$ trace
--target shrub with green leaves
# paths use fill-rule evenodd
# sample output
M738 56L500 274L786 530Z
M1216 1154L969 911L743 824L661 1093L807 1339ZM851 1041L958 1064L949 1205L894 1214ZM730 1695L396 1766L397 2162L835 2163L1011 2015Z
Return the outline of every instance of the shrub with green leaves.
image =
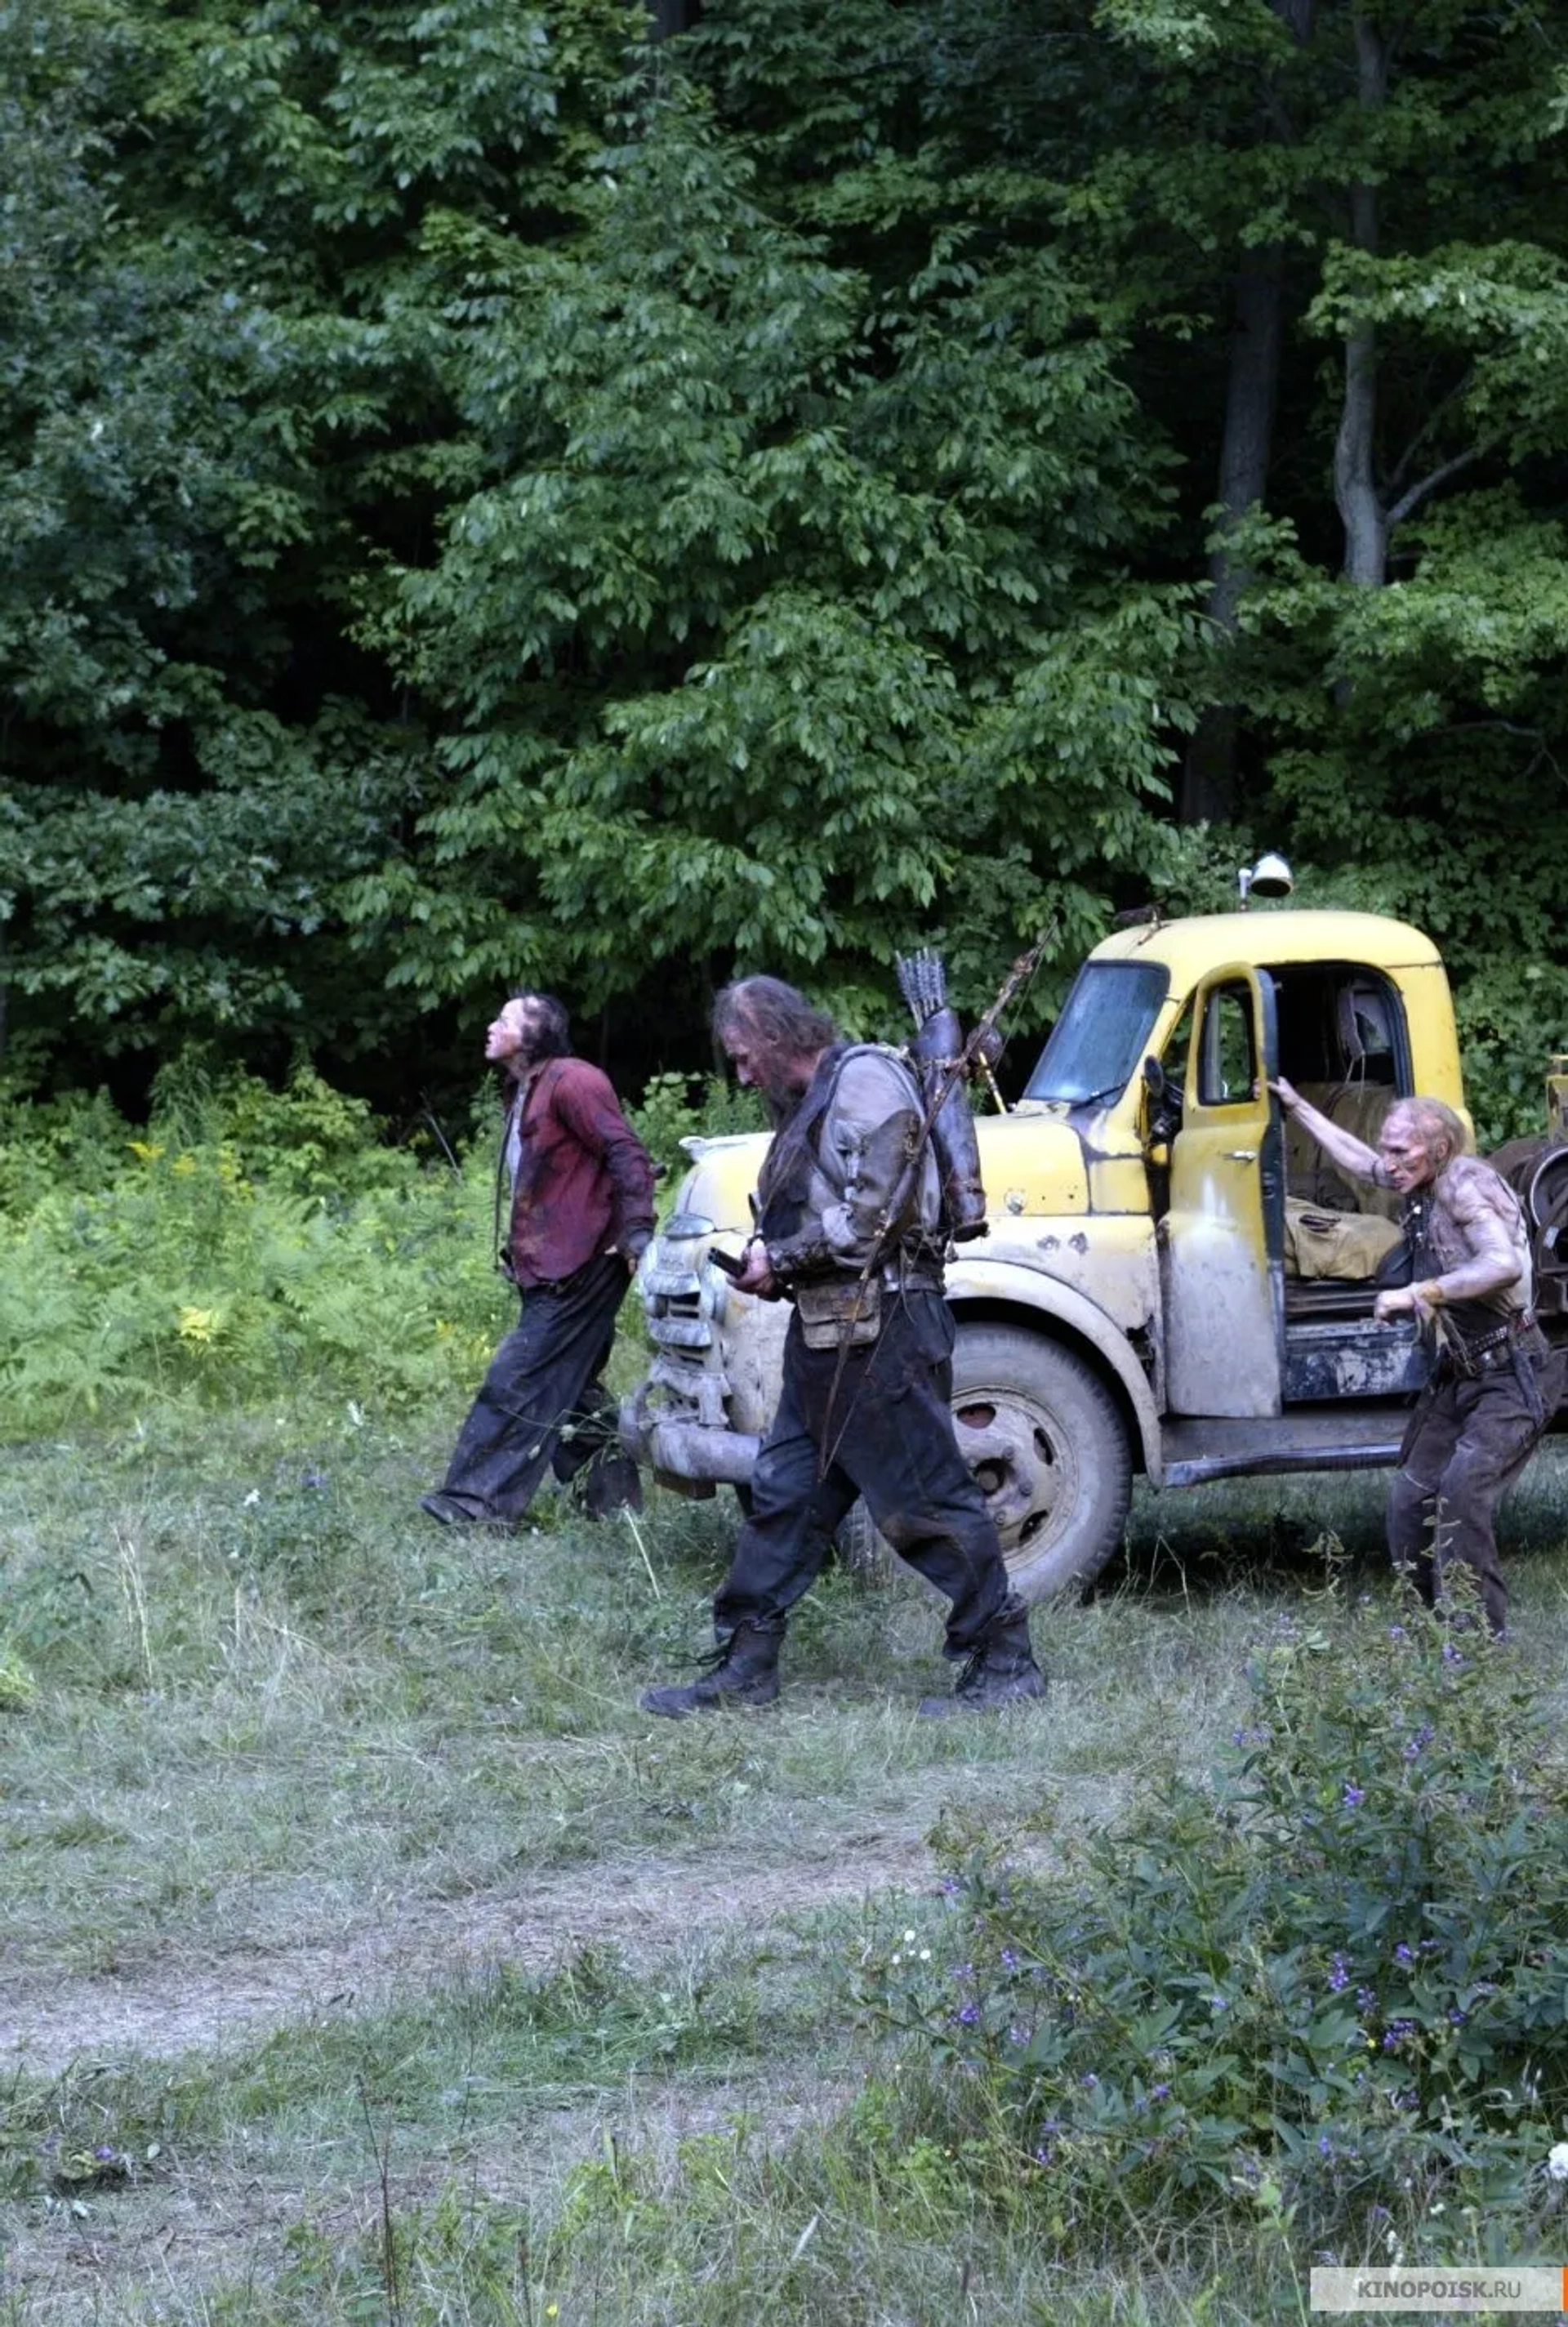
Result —
M1251 1715L1211 1788L1174 1777L1150 1792L1122 1828L1065 1843L1068 1874L1041 1880L1013 1869L994 1846L948 1836L967 1862L949 1881L961 1920L961 1958L932 1968L908 1949L874 1966L865 1990L876 2014L915 2034L965 2131L986 2133L987 2171L1108 2228L1127 2214L1188 2220L1219 2204L1273 2214L1316 2246L1368 2246L1381 2259L1418 2212L1471 2217L1463 2241L1517 2259L1535 2216L1562 2200L1545 2160L1568 2126L1568 1989L1561 1945L1568 1922L1568 1778L1514 1658L1477 1631L1447 1632L1418 1608L1396 1622L1341 1609L1331 1593L1302 1627L1287 1619L1254 1673Z

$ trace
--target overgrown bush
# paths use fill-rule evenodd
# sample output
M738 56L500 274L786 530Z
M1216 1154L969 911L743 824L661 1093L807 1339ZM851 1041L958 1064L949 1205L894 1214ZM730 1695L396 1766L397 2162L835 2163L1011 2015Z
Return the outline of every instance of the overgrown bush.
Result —
M1419 1609L1395 1625L1341 1610L1331 1593L1304 1627L1287 1621L1254 1674L1252 1714L1211 1787L1171 1777L1117 1830L1065 1843L1066 1878L1025 1876L985 1844L949 1833L959 1953L929 1964L909 1947L873 1965L864 1990L877 2016L913 2034L953 2117L947 2138L977 2141L999 2195L1028 2196L1093 2239L1135 2218L1175 2223L1227 2207L1274 2216L1294 2247L1381 2259L1445 2211L1441 2249L1518 2260L1564 2193L1546 2161L1568 2126L1568 1781L1517 1660L1478 1632L1447 1634Z
M179 1395L225 1405L313 1385L385 1407L402 1407L472 1387L515 1309L493 1266L494 1149L487 1134L457 1159L393 1145L370 1110L302 1069L282 1093L245 1074L212 1075L198 1054L160 1075L148 1124L127 1125L102 1095L0 1107L0 1401L14 1435ZM630 1112L656 1156L672 1167L662 1186L667 1202L680 1183L683 1136L761 1126L752 1095L731 1093L721 1080L660 1076Z

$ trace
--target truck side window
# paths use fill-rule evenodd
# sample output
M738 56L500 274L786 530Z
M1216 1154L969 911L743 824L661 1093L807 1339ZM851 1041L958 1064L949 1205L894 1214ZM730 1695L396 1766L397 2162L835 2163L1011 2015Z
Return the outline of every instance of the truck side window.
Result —
M1207 1000L1199 1056L1199 1100L1204 1107L1241 1103L1254 1097L1257 1075L1254 1047L1253 1011L1250 989L1243 984L1215 988Z

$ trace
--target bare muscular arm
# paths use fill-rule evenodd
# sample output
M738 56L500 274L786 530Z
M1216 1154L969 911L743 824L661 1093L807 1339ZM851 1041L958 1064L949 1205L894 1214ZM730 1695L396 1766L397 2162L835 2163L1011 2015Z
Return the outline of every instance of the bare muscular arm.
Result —
M1386 1189L1392 1184L1376 1150L1333 1122L1303 1098L1290 1082L1281 1076L1270 1084L1288 1114L1302 1126L1341 1171Z

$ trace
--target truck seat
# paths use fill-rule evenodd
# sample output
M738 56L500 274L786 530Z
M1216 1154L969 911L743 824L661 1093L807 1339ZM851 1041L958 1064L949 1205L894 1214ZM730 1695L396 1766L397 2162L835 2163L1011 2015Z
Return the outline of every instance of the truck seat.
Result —
M1366 1212L1394 1222L1400 1218L1401 1201L1395 1193L1343 1176L1303 1126L1292 1116L1283 1126L1287 1193L1323 1210ZM1298 1086L1302 1097L1334 1123L1375 1149L1384 1120L1399 1098L1387 1085L1358 1081L1306 1082Z

